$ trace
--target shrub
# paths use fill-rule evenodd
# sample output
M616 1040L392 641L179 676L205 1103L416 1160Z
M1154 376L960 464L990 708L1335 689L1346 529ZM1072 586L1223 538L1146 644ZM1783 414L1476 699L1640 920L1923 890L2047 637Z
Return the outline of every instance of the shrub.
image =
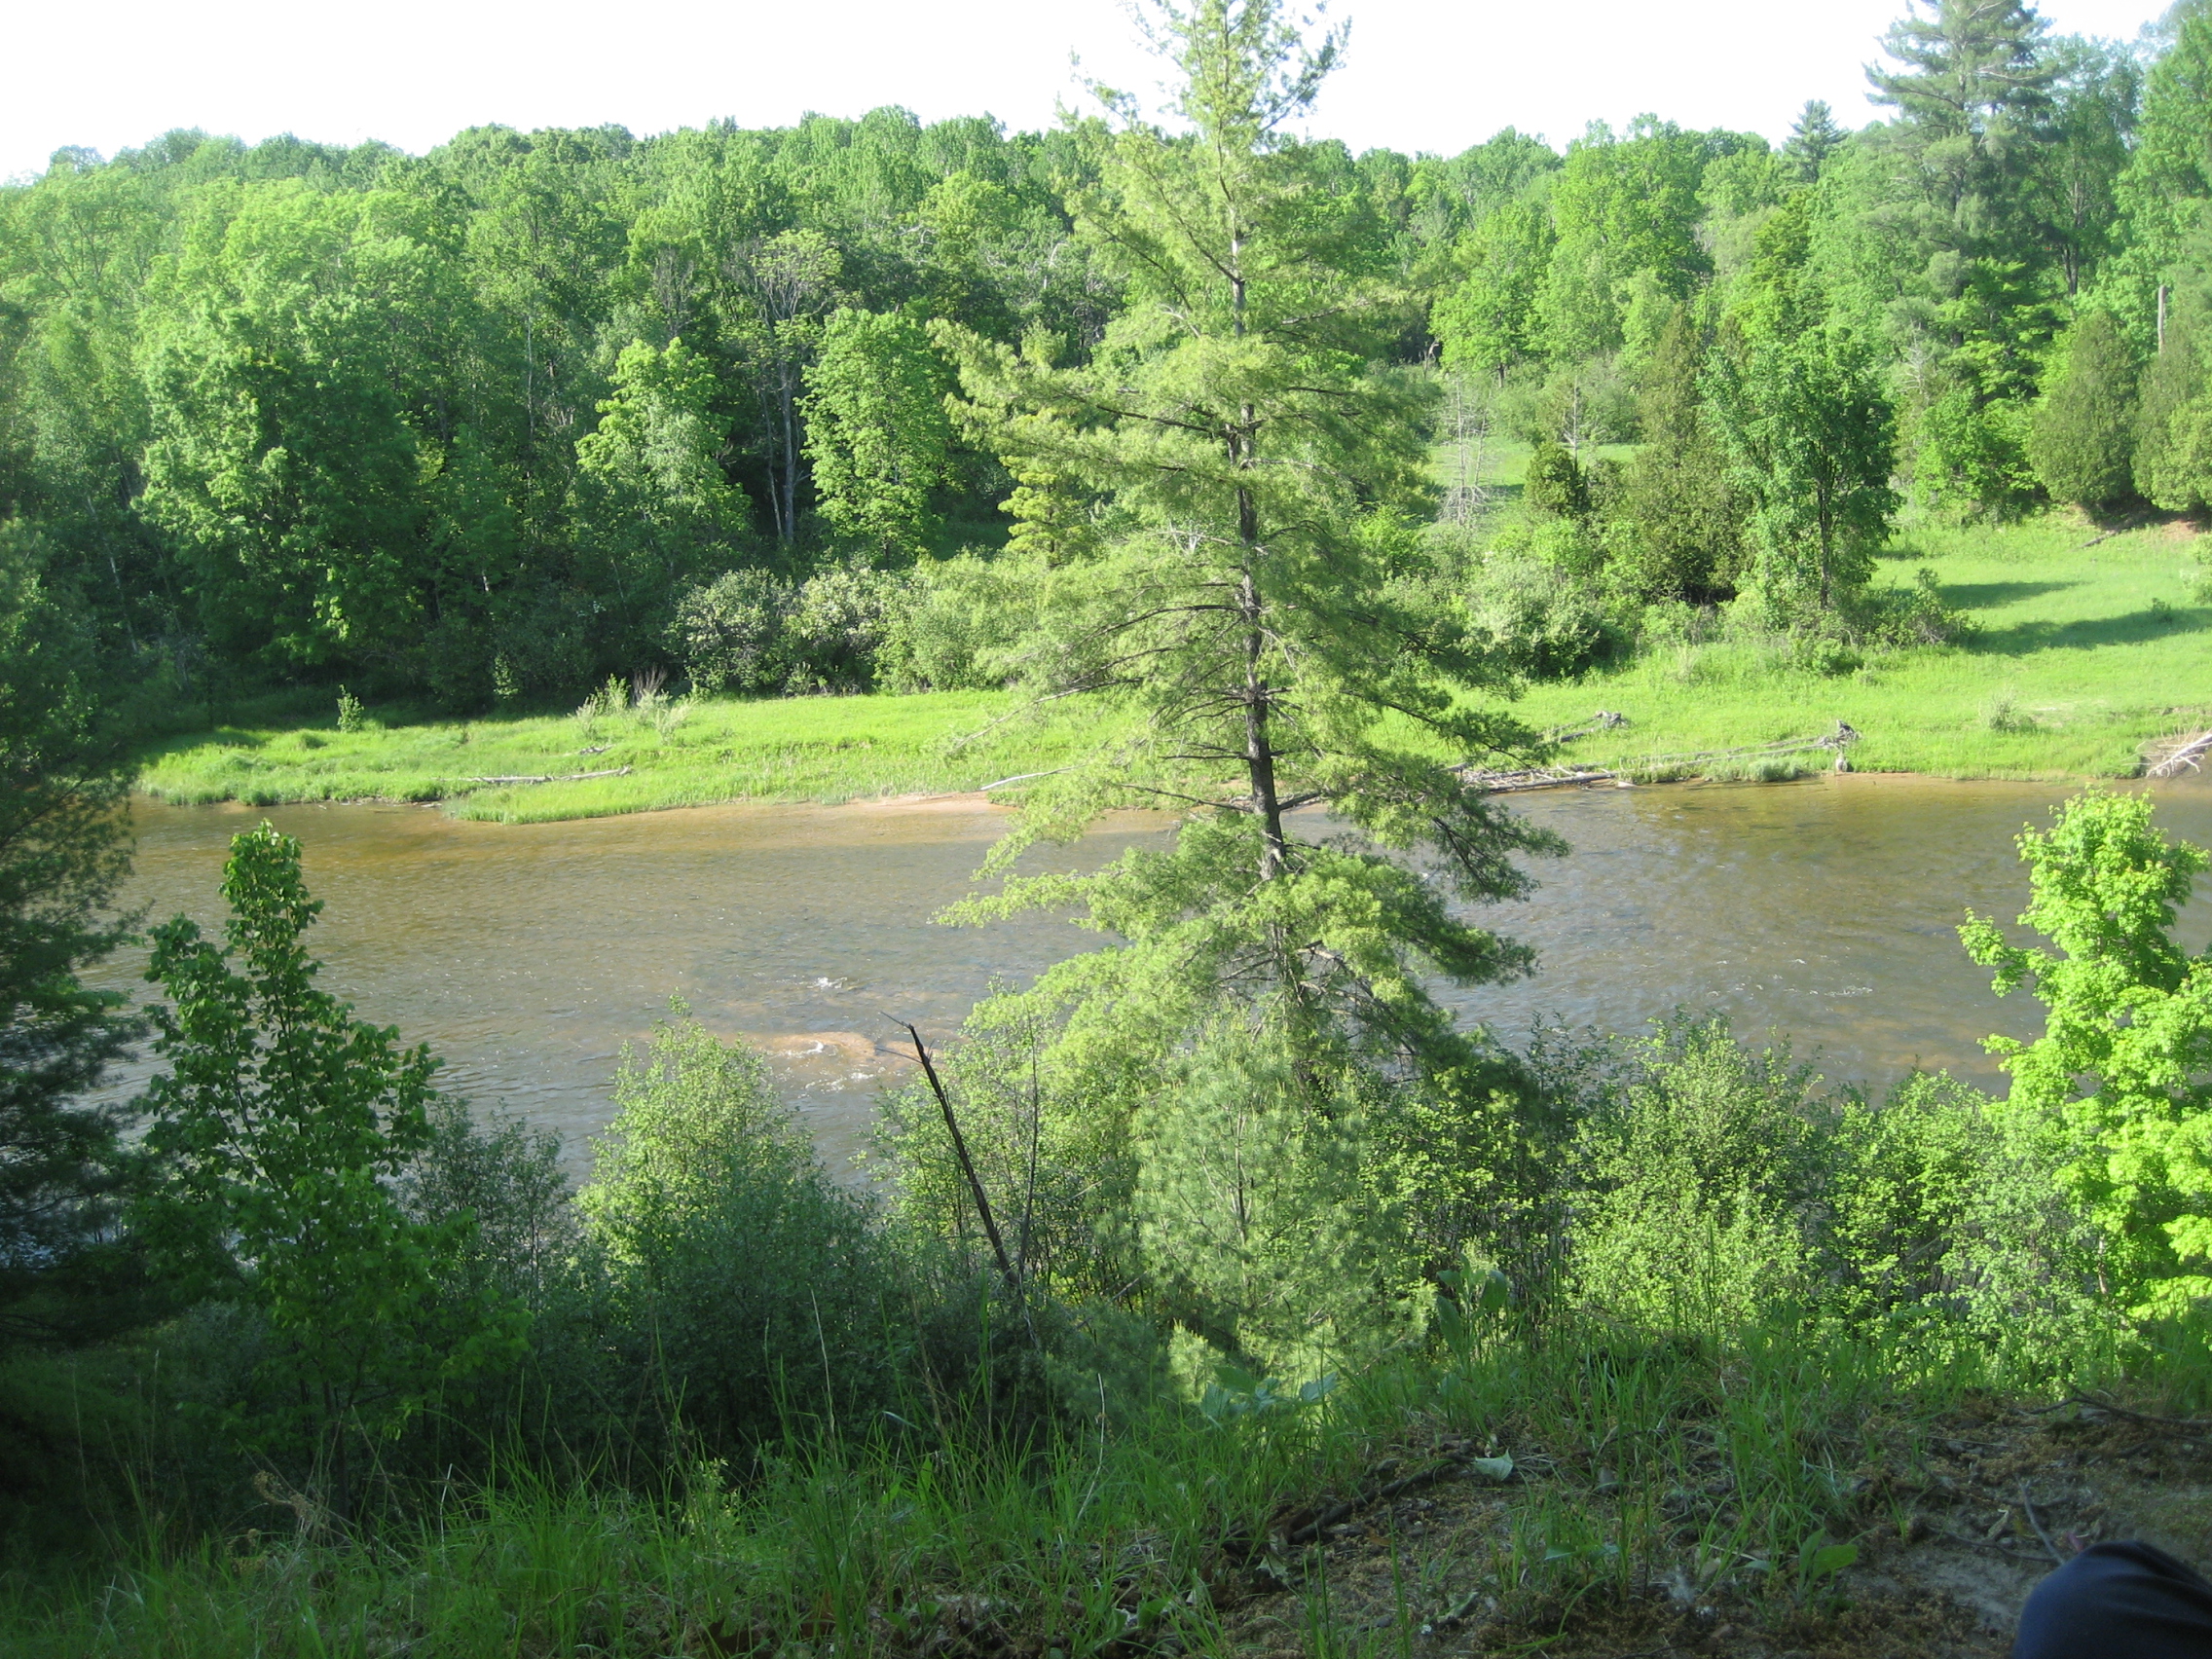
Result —
M2132 494L2138 363L2122 330L2108 312L2092 311L2081 317L2065 341L2060 370L2031 413L2025 453L2051 498L2091 508L2120 500Z
M785 654L790 667L785 688L794 692L866 690L874 682L876 653L884 639L888 617L902 588L899 577L861 567L837 566L816 572L797 589L784 622Z
M791 585L768 570L747 569L726 572L711 583L695 586L680 597L666 643L696 688L711 693L756 691L780 685L789 672L782 644L784 617L793 598Z
M1972 637L1979 626L1965 610L1945 603L1936 571L1924 567L1916 571L1912 586L1868 588L1853 596L1844 611L1843 624L1856 639L1873 646L1895 648L1952 643Z
M1537 444L1527 464L1523 500L1528 507L1539 513L1576 519L1588 516L1592 505L1589 479L1573 452L1555 441Z
M1755 1322L1779 1305L1803 1299L1812 1286L1811 1217L1821 1187L1812 1073L1777 1051L1751 1054L1732 1039L1723 1018L1701 1022L1678 1019L1640 1046L1628 1080L1604 1095L1577 1137L1570 1156L1583 1196L1574 1207L1572 1288L1579 1300L1607 1315L1648 1328L1723 1332Z
M1471 622L1512 671L1536 679L1565 678L1609 655L1615 642L1600 598L1593 585L1535 551L1516 552L1499 550L1485 557L1467 601Z
M2023 831L2018 847L2030 868L2031 903L2021 918L2064 953L2013 945L1993 921L1972 915L1960 933L1973 960L1994 969L1998 995L2028 985L2046 1011L2046 1032L2034 1042L1989 1038L2013 1083L2002 1114L2008 1125L2054 1163L2060 1193L2099 1235L2096 1281L2132 1321L2181 1319L2199 1310L2212 1294L2212 958L2190 955L2173 937L2176 912L2212 860L2196 846L2172 843L2152 825L2152 800L2092 790L2057 809L2049 832Z
M391 1187L430 1141L430 1081L440 1062L424 1049L400 1050L395 1031L355 1021L349 1007L316 987L303 934L321 908L301 883L299 843L264 825L234 838L222 890L233 911L220 948L182 915L156 929L149 972L175 1001L151 1013L169 1070L152 1081L145 1097L155 1179L132 1208L136 1226L178 1281L206 1300L236 1302L267 1323L271 1352L255 1374L258 1403L234 1415L230 1426L267 1454L305 1458L300 1479L327 1485L328 1502L342 1520L351 1512L351 1444L364 1430L405 1422L442 1385L515 1352L524 1321L518 1309L495 1292L458 1297L453 1266L467 1249L472 1221L464 1211L428 1225L408 1215Z
M1017 647L1034 620L1034 592L1042 573L1025 562L1011 558L991 560L966 553L955 559L919 565L911 571L885 618L882 646L877 654L877 678L889 690L902 691L996 688L1009 679Z
M714 1456L773 1440L798 1419L832 1426L891 1404L899 1351L894 1316L900 1275L866 1200L833 1183L791 1111L779 1101L759 1055L715 1039L679 1003L642 1056L626 1049L614 1088L619 1113L599 1145L591 1180L576 1196L587 1238L600 1257L597 1322L604 1350L622 1378L620 1391L647 1416L639 1428L649 1434L676 1422Z
M2037 482L2025 454L2029 422L2023 405L2000 401L1978 406L1965 390L1953 390L1923 410L1918 428L1913 471L1924 501L1955 517L1985 516L1994 521L2016 517L2033 503Z

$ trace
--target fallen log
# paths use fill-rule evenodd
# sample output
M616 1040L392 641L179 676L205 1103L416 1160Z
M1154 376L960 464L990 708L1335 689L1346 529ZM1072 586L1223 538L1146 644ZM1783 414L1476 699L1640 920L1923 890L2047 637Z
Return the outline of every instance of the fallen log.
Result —
M1839 769L1848 769L1842 752L1862 735L1841 720L1833 733L1812 738L1789 738L1727 749L1648 756L1619 767L1569 766L1483 771L1468 763L1452 769L1492 793L1512 793L1530 790L1629 781L1638 776L1714 761L1775 758L1817 750L1835 753Z
M625 775L634 769L630 766L564 775L471 776L461 781L488 786L500 786L580 781Z
M2161 759L2148 768L2147 775L2154 778L2178 777L2186 766L2190 771L2201 771L2203 761L2212 755L2212 730L2207 730L2184 741Z

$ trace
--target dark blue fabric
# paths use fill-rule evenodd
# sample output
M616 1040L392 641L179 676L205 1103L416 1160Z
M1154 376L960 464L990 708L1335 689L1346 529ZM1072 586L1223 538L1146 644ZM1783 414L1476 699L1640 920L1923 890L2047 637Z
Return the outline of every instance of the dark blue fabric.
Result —
M2037 1586L2024 1606L2011 1659L2212 1659L2212 1586L2189 1567L2155 1547L2138 1541L2096 1544L2050 1574Z

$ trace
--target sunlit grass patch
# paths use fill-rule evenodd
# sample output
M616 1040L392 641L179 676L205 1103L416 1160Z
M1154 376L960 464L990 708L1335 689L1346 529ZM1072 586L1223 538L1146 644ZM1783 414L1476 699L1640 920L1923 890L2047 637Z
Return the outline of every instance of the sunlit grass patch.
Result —
M1794 665L1781 648L1729 640L1658 647L1628 664L1530 688L1517 710L1531 724L1551 727L1586 719L1597 706L1626 713L1632 723L1577 741L1571 757L1595 765L1632 765L1642 756L1820 735L1845 720L1863 735L1849 753L1858 769L2029 779L2131 775L2147 742L2189 725L2212 723L2212 608L2195 595L2200 573L2193 539L2167 524L2143 528L2088 544L2100 533L2070 515L2051 514L2011 528L1920 529L1899 538L1876 581L1904 587L1922 565L1935 570L1946 602L1968 610L1979 632L1958 644L1873 654L1852 672L1827 677Z
M691 701L619 714L428 721L342 732L332 720L232 727L171 739L148 756L140 787L177 805L235 799L257 806L291 801L364 799L448 801L458 817L518 823L615 814L747 799L829 801L970 791L1014 773L1051 766L1076 751L1082 720L1064 712L1048 723L1022 718L1007 693L937 693L916 695Z

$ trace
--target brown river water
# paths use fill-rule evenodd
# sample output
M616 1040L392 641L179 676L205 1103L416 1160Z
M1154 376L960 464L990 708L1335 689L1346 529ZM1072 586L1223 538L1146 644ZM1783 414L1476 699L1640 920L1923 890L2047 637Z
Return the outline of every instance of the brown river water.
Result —
M608 1090L622 1044L644 1038L678 994L710 1028L768 1046L782 1086L834 1160L865 1140L878 1088L904 1076L893 1017L942 1040L994 981L1025 983L1050 963L1101 940L1053 918L951 930L930 918L961 893L1006 817L972 796L922 802L830 807L750 804L523 827L460 823L431 808L373 805L173 808L139 802L132 903L220 922L219 874L229 836L265 816L303 843L306 878L326 908L312 937L327 987L446 1057L445 1086L482 1104L501 1103L560 1131L574 1159L612 1113ZM1518 1046L1537 1019L1627 1031L1676 1008L1727 1012L1742 1036L1783 1035L1828 1078L1885 1088L1914 1064L2002 1085L1977 1040L1992 1032L2033 1035L2039 1010L2023 994L1999 1002L1954 933L1966 906L2011 920L2026 899L2011 837L2071 792L2057 786L1844 776L1788 784L1589 790L1524 796L1516 809L1567 837L1571 855L1532 866L1540 885L1531 901L1487 909L1480 919L1537 947L1537 973L1516 983L1445 993L1452 1007ZM1161 820L1133 814L1112 819L1077 847L1033 853L1024 868L1091 867L1162 830ZM2212 846L2212 784L2159 786L2159 822L2171 834ZM2181 920L2192 949L2212 936L2212 881ZM100 981L144 994L141 951L108 963ZM114 1095L134 1093L150 1061L118 1076Z

